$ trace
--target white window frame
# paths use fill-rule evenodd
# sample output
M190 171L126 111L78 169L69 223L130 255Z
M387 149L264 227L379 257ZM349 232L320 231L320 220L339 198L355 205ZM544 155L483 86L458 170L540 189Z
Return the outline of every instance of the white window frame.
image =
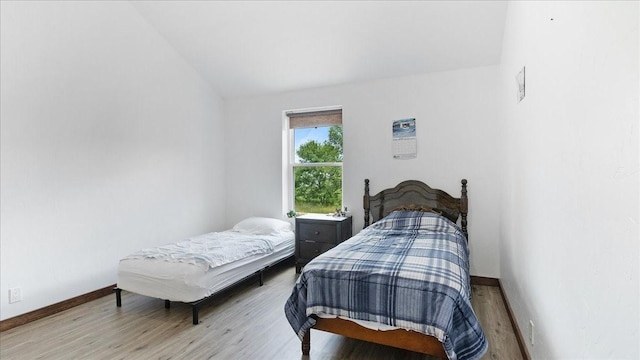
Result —
M340 167L342 171L342 195L341 204L344 204L344 175L343 162L315 163L295 163L295 148L294 129L290 129L289 116L292 113L299 113L323 111L338 110L342 110L342 106L328 106L330 107L312 108L283 111L282 115L283 133L283 168L282 195L283 213L293 210L295 205L295 189L294 168L302 166L307 167L332 166Z

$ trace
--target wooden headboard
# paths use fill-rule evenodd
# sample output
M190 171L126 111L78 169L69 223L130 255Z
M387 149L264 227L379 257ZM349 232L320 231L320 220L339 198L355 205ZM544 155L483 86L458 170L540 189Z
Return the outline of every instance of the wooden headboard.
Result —
M466 179L461 180L462 189L460 198L453 197L444 191L437 189L433 189L423 182L415 180L410 180L404 181L392 188L386 189L373 196L369 195L369 179L365 179L365 187L364 192L363 205L365 212L364 218L366 227L382 218L398 208L403 208L416 209L425 208L432 209L446 217L453 222L457 222L459 216L461 228L468 240L467 219L468 210L467 183ZM370 223L370 217L374 219Z

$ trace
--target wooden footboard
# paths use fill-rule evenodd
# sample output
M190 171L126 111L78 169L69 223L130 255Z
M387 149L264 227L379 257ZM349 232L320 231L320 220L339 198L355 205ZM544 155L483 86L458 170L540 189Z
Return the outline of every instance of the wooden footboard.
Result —
M441 343L434 337L409 330L399 329L384 331L379 331L366 328L359 325L351 321L338 318L318 318L313 328L314 329L341 335L351 338L404 349L446 359L447 356ZM302 349L303 355L309 355L310 349L310 337L311 329L305 335L302 344Z

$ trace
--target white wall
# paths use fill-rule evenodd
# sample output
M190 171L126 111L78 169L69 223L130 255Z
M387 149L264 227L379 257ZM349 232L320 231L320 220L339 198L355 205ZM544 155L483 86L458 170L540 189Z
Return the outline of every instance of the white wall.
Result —
M512 1L509 5L503 45L503 56L500 74L502 94L499 106L503 111L505 158L503 171L504 197L500 208L501 220L501 277L523 333L528 336L528 319L535 322L535 344L528 348L535 359L639 359L639 227L638 208L639 187L638 128L640 116L638 109L639 85L638 2L528 2ZM526 65L526 98L517 104L515 75Z
M1 1L1 113L1 244L0 299L1 318L5 319L116 283L117 260L139 248L221 228L224 224L225 183L222 126L222 101L138 14L128 2L11 2ZM22 288L23 302L8 305L8 288Z
M282 176L282 111L286 110L338 105L343 107L344 159L343 167L344 203L354 212L354 231L359 231L363 225L362 197L365 177L370 179L372 194L408 179L418 179L459 197L461 178L467 178L469 182L470 212L469 219L472 274L495 277L499 276L498 249L499 163L498 113L496 109L498 77L497 66L438 73L288 93L252 97L227 101L228 118L227 149L231 155L227 167L228 210L227 227L248 215L283 217L281 184ZM415 116L418 136L418 158L410 160L393 160L391 150L391 121Z

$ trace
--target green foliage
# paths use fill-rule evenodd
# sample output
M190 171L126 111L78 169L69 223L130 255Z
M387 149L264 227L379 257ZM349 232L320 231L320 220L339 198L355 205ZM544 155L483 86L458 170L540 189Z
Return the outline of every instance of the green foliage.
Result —
M296 167L294 171L295 176L296 192L295 191L296 204L301 203L310 203L325 206L331 206L334 210L341 207L342 195L342 177L341 168L337 167ZM296 211L300 210L296 206Z
M333 166L311 166L307 167L294 167L295 189L295 210L302 212L332 212L341 207L342 197L342 168ZM297 153L301 163L319 163L342 162L342 126L332 126L329 130L328 140L321 143L312 140L299 146Z
M334 213L336 209L332 206L322 206L317 204L311 203L302 203L296 203L296 208L300 210L298 210L297 214L316 213L321 214L325 214Z
M338 158L337 162L342 162L343 150L343 134L341 126L332 126L329 130L328 143L332 145L338 152Z

